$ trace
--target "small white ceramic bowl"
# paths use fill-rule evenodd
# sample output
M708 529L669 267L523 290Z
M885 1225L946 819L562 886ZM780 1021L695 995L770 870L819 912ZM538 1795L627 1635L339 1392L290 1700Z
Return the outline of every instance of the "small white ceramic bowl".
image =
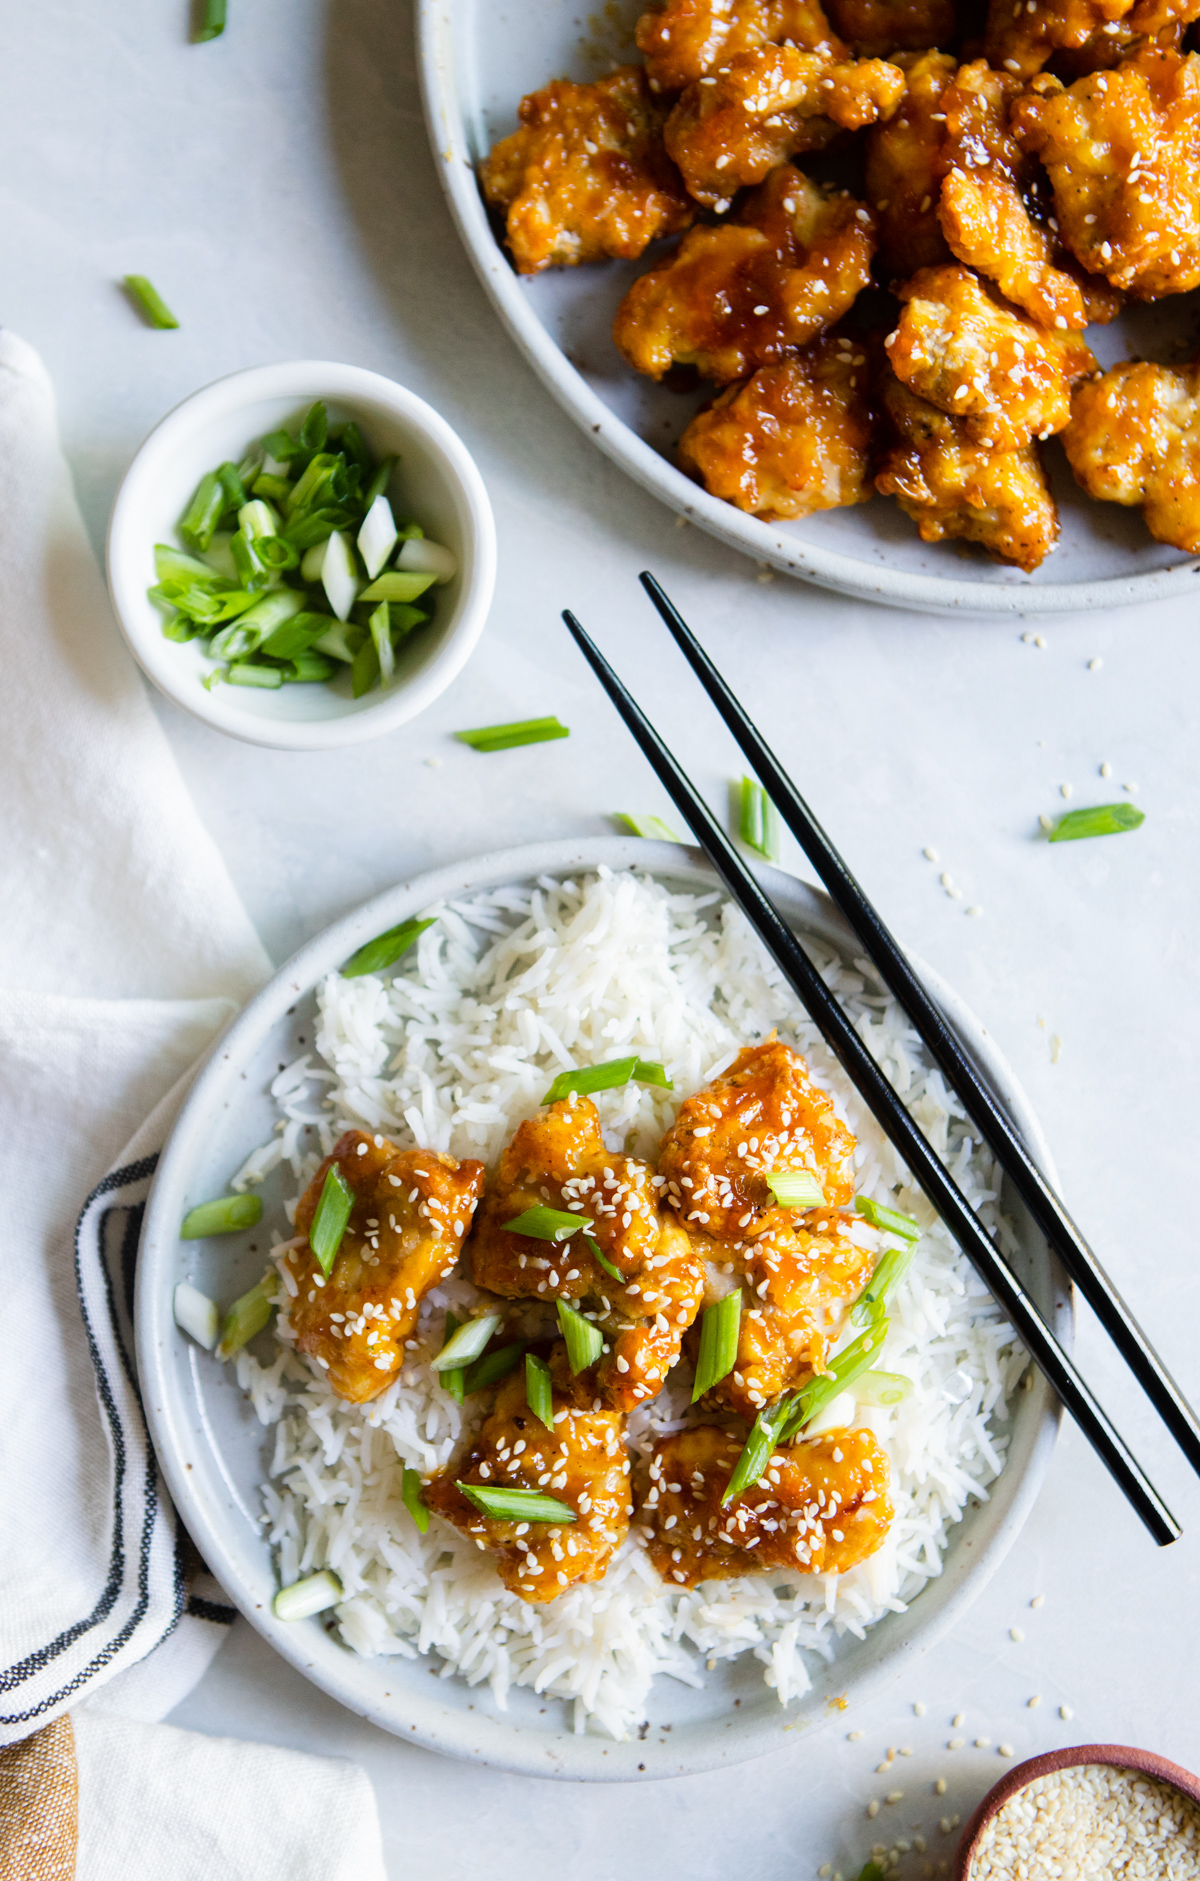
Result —
M143 443L124 478L111 514L107 547L108 582L116 615L134 656L154 685L183 709L217 729L256 744L288 750L320 750L361 742L393 730L425 709L459 674L482 631L494 589L496 558L494 521L483 481L468 451L450 426L423 399L383 376L359 367L319 361L296 361L244 370L200 390L170 412ZM274 691L219 685L208 691L201 682L213 664L199 640L181 644L163 638L161 613L146 596L155 579L154 543L181 545L176 527L202 476L225 460L239 461L251 444L280 425L293 425L316 400L326 401L333 424L354 418L374 455L399 454L392 490L402 509L455 554L459 569L452 582L433 590L438 602L433 623L401 648L393 683L353 700L346 676L325 684L286 685Z

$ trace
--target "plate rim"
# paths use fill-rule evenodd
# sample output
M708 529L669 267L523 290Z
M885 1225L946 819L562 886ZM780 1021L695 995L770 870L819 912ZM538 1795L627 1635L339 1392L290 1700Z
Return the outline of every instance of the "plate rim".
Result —
M876 567L863 559L788 536L773 525L710 495L657 453L614 413L565 355L538 318L493 233L481 199L457 101L454 14L455 0L417 0L416 21L419 80L430 147L460 239L502 324L552 396L593 442L637 483L676 512L739 551L801 580L858 599L898 608L961 617L1012 617L1103 610L1177 598L1200 571L1200 558L1164 570L1078 581L1023 585L1015 578L1003 585Z
M1025 1467L1018 1477L1001 1476L984 1514L1000 1509L976 1556L921 1591L932 1598L898 1642L884 1641L850 1677L835 1663L829 1683L846 1688L843 1696L820 1697L822 1673L815 1667L808 1717L784 1705L746 1718L708 1719L656 1744L526 1730L512 1714L451 1709L417 1683L398 1697L370 1692L371 1668L406 1662L359 1659L312 1622L284 1624L270 1612L275 1572L264 1544L269 1579L243 1575L220 1512L209 1508L188 1452L197 1438L186 1417L186 1384L199 1354L177 1333L171 1305L178 1258L179 1200L206 1129L267 1034L325 973L373 936L432 902L543 876L632 868L699 888L720 886L701 852L684 845L626 837L594 837L526 845L444 866L397 883L326 927L294 953L232 1022L199 1070L159 1158L147 1203L137 1266L134 1309L137 1364L148 1427L163 1476L180 1517L231 1601L280 1655L328 1695L392 1735L437 1752L520 1774L588 1781L653 1780L727 1766L785 1748L793 1734L811 1735L895 1680L954 1625L994 1573L1023 1526L1046 1474L1064 1413L1040 1372L1025 1412L1031 1434ZM939 975L913 955L914 964L998 1088L1034 1158L1051 1181L1057 1181L1052 1157L1029 1101L990 1035ZM777 869L760 866L755 871L787 915L838 946L858 945L825 893ZM1074 1324L1072 1288L1051 1256L1055 1334L1070 1349Z

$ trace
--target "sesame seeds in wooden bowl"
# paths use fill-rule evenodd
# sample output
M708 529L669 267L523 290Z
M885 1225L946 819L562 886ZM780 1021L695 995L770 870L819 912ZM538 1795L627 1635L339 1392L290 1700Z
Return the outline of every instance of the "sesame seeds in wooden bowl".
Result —
M965 1828L957 1856L954 1881L1044 1881L1068 1875L1080 1881L1200 1881L1200 1779L1158 1755L1121 1745L1093 1744L1053 1752L1028 1760L1011 1771L989 1792Z

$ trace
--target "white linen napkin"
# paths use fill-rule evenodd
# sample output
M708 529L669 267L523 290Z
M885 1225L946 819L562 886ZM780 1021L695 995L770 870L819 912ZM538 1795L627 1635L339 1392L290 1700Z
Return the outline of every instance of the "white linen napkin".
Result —
M290 1839L276 1857L259 1836L237 1853L238 1796L255 1796L262 1813L307 1820L307 1798L341 1794L368 1826L356 1875L364 1881L383 1875L369 1786L359 1772L273 1750L172 1732L141 1734L129 1720L160 1720L199 1677L234 1618L215 1584L191 1572L187 1543L159 1481L138 1397L128 1313L141 1210L155 1160L195 1065L270 965L181 781L140 679L118 636L58 445L52 390L38 357L15 336L0 331L0 668L5 674L0 769L3 903L0 912L0 1259L7 1319L0 1414L0 1745L15 1745L74 1707L81 1746L79 1881L110 1871L148 1881L200 1872L200 1863L174 1865L145 1838L156 1819L167 1823L180 1789L192 1800L197 1839L223 1851L216 1873L233 1877L341 1876L318 1852L302 1864ZM139 1824L137 1867L85 1853L116 1846L123 1799ZM88 1793L88 1769L112 1792L108 1816Z

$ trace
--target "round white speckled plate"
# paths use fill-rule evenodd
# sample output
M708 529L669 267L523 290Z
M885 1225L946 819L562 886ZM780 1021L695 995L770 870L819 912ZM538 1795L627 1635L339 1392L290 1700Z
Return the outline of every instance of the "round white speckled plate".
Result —
M1195 593L1200 561L1151 541L1138 511L1092 502L1077 488L1057 441L1047 447L1047 465L1063 524L1060 545L1033 575L991 564L980 552L952 544L924 545L897 504L883 499L785 524L767 523L709 495L674 466L672 449L705 393L685 397L641 378L625 365L610 340L613 315L627 287L653 260L553 270L533 278L517 276L493 230L476 184L475 166L496 139L515 129L519 98L561 74L586 81L637 55L631 29L643 7L638 0L613 0L587 17L571 0L418 0L422 85L431 144L461 237L501 320L550 391L589 436L647 490L718 538L771 566L840 592L891 605L942 613L1030 615L1128 605ZM1089 329L1088 338L1103 365L1133 357L1191 357L1196 346L1194 296L1179 296L1151 307L1132 307L1111 327Z
M177 1229L188 1206L223 1189L250 1150L270 1135L277 1114L268 1087L278 1071L312 1044L316 984L366 940L436 901L549 874L638 866L691 891L712 889L715 880L698 852L666 843L601 838L526 847L428 874L391 889L312 940L277 974L234 1023L197 1079L160 1161L146 1216L137 1276L136 1329L141 1385L153 1439L172 1495L197 1543L235 1604L280 1653L323 1690L388 1731L434 1750L528 1774L614 1781L685 1774L763 1754L817 1729L914 1664L959 1617L1002 1559L1033 1503L1053 1449L1059 1418L1058 1404L1040 1376L1015 1402L1008 1463L986 1502L972 1507L954 1532L940 1578L928 1584L906 1613L890 1615L861 1641L841 1641L833 1666L813 1665L813 1691L784 1709L762 1680L762 1667L746 1659L713 1673L699 1691L659 1678L652 1693L645 1738L623 1743L571 1732L568 1706L516 1689L502 1711L485 1688L436 1677L437 1661L357 1658L315 1620L284 1625L270 1611L277 1577L259 1519L265 1453L273 1438L263 1431L232 1376L175 1328L173 1286L186 1276L215 1297L228 1299L258 1279L264 1262L257 1233L182 1244ZM931 989L978 1060L1040 1165L1054 1179L1047 1148L1026 1099L983 1028L931 971L923 969ZM1074 1331L1070 1291L1013 1197L1003 1199L1020 1237L1020 1275L1068 1347ZM795 928L852 953L859 951L827 898L773 869L762 877ZM263 1187L267 1221L281 1208L286 1179L278 1170Z

